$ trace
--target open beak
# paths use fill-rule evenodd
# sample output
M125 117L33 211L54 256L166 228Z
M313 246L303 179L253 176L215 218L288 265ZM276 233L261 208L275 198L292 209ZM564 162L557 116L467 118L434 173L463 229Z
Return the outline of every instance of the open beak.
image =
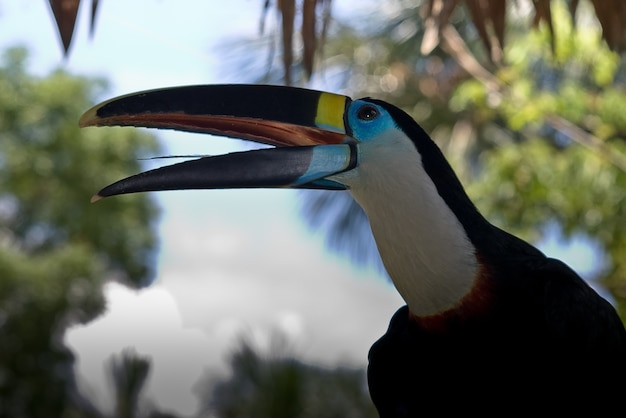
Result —
M271 188L275 187L345 189L344 185L327 177L355 168L358 164L356 144L346 132L344 113L351 100L345 96L305 89L277 86L255 85L199 85L159 89L135 93L108 100L85 112L79 122L79 126L130 126L173 129L214 134L250 140L276 146L271 148L200 158L152 170L123 179L104 188L93 197L92 201L109 196L129 193L164 190L235 188Z

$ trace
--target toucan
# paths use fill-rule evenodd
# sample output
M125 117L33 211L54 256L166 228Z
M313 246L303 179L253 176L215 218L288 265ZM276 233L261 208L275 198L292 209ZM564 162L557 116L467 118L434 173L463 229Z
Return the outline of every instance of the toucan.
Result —
M476 208L435 142L407 113L392 104L372 98L354 100L343 95L292 87L260 85L196 85L143 91L108 100L88 110L80 119L80 126L128 126L162 128L215 134L270 144L275 147L198 158L136 174L101 189L92 200L120 194L165 190L234 188L290 188L348 190L367 215L384 267L406 304L395 313L385 334L370 349L367 375L370 395L381 417L444 416L454 411L499 413L506 416L520 411L537 412L575 410L587 403L611 407L621 405L626 394L626 331L614 308L563 262L547 257L535 247L491 224Z

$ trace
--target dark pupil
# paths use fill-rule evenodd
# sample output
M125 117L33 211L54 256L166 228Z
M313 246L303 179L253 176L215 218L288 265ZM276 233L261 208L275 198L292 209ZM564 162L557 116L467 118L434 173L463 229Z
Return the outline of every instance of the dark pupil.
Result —
M359 109L358 114L357 112L357 117L362 120L370 120L375 119L378 115L379 113L377 109L373 106L369 105L365 105Z

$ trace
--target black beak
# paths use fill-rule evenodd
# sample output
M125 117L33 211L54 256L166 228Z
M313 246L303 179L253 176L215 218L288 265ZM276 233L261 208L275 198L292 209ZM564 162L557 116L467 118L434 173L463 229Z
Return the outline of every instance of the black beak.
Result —
M356 146L346 133L344 113L351 100L345 96L305 89L277 86L253 85L199 85L152 90L122 96L102 103L87 111L80 119L79 126L128 126L164 128L234 137L277 146L278 147L195 159L145 172L119 181L101 190L92 200L119 194L159 190L279 187L345 189L344 185L327 177L355 168L358 163Z

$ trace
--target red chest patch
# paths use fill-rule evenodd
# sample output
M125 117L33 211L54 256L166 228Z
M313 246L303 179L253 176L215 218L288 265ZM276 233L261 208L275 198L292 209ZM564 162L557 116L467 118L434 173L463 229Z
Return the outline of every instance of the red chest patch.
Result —
M484 263L480 263L476 279L474 284L470 292L462 298L458 305L453 308L441 313L424 317L416 316L411 314L411 320L417 323L421 329L429 332L446 334L459 327L474 322L479 322L491 313L494 305L495 294L494 293L494 282L492 272Z

